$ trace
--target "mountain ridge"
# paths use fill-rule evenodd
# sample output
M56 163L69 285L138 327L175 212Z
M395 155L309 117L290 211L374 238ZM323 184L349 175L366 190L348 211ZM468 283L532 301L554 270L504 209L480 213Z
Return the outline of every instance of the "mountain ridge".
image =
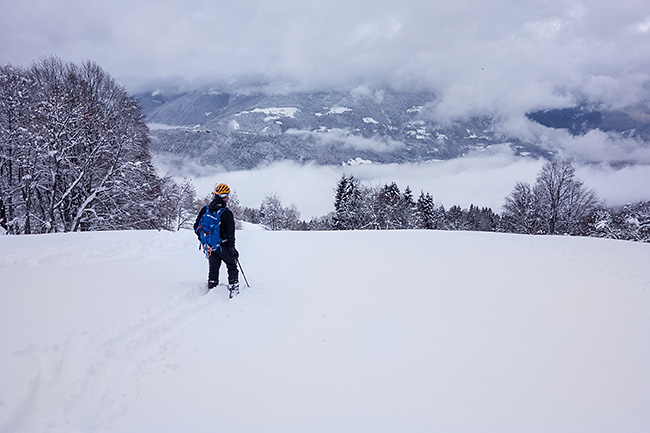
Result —
M430 113L437 96L431 92L407 92L385 89L365 91L296 92L278 95L250 92L192 91L168 98L159 92L135 95L151 128L153 151L180 165L188 159L201 165L216 165L227 170L250 169L260 165L281 160L316 163L320 165L364 162L383 163L421 162L459 158L471 152L484 152L495 146L507 146L516 155L552 159L555 154L542 144L498 132L497 121L488 114L446 124L436 123ZM650 121L623 111L600 110L579 106L569 108L541 110L527 113L527 118L548 128L565 129L572 135L582 135L596 129L650 142Z

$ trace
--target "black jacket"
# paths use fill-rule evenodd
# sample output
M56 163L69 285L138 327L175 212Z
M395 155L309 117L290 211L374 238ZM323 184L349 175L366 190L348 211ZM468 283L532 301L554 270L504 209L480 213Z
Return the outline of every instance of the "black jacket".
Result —
M235 247L235 226L234 217L232 211L225 206L227 206L224 200L216 195L209 205L203 207L197 217L194 227L195 234L201 219L205 213L208 206L212 211L216 212L225 207L225 209L221 215L220 224L220 234L222 241L222 247Z

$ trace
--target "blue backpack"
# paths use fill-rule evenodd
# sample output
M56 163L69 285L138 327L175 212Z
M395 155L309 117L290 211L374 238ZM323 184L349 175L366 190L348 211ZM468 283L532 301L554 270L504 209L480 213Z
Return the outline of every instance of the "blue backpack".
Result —
M199 235L201 244L200 249L202 248L207 258L209 258L212 252L216 250L221 250L220 221L221 215L226 208L222 208L216 212L212 211L209 206L208 206L197 227L196 232Z

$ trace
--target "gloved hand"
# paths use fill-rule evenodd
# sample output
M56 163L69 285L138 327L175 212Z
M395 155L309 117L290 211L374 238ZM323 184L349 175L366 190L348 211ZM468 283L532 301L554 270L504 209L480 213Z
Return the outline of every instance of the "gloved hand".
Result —
M229 250L232 255L237 259L238 259L239 255L239 253L234 246L230 247L229 246Z

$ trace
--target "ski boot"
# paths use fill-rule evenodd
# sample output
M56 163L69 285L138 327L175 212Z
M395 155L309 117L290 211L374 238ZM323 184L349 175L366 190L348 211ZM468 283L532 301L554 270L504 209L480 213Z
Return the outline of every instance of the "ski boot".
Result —
M233 283L231 283L228 288L229 288L230 295L228 296L232 299L235 296L239 294L239 283L237 282Z
M208 283L208 290L212 289L218 286L218 281L214 280L209 280Z

